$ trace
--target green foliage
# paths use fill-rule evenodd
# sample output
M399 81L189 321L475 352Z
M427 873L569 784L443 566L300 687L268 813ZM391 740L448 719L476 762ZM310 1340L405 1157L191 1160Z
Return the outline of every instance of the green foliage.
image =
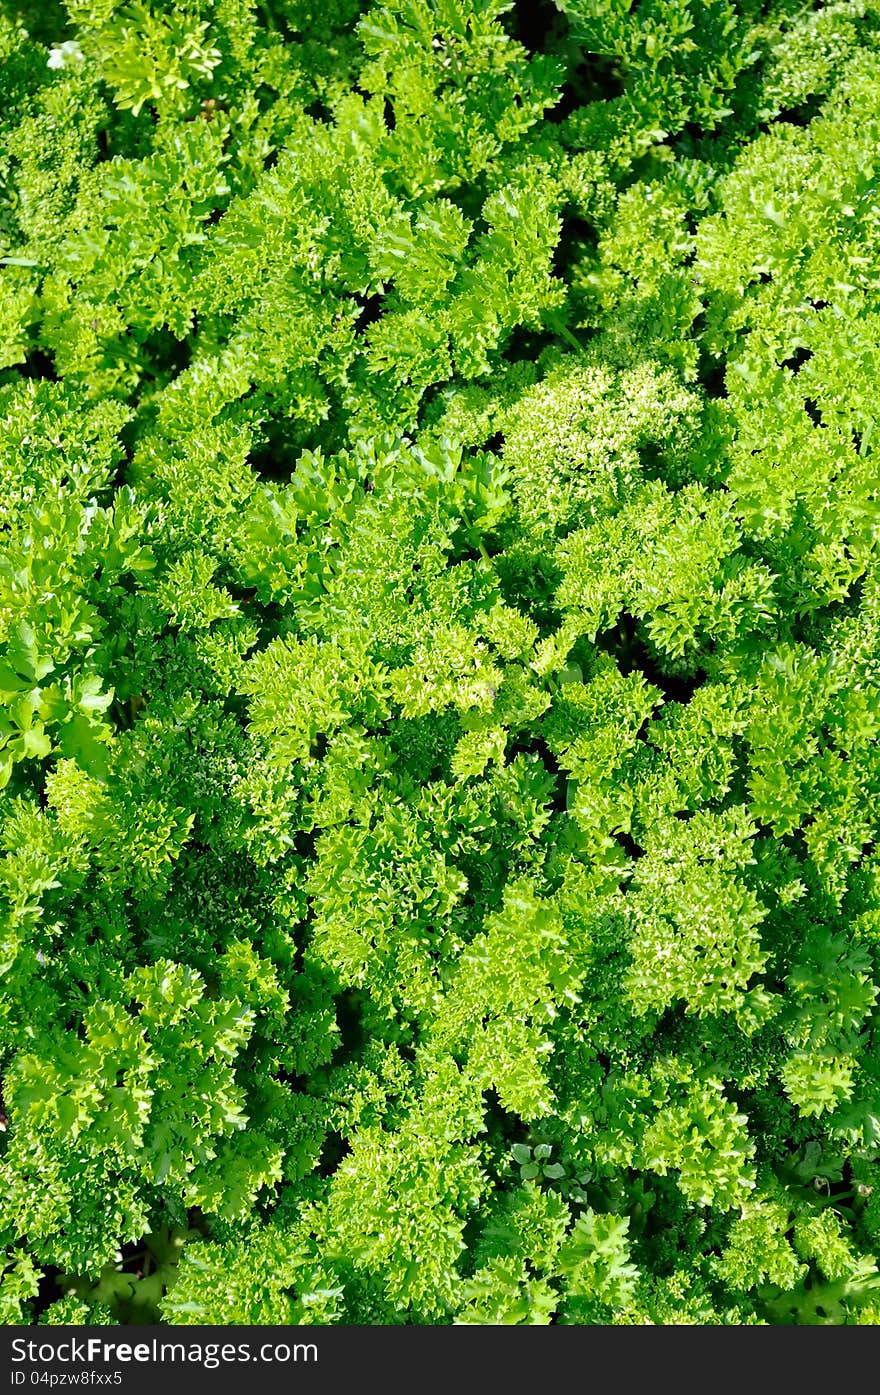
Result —
M67 0L63 6L0 6L0 1315L3 1323L880 1324L880 853L880 592L875 381L880 360L879 7L870 0L798 8L787 0L560 0L545 25L510 0L267 0Z

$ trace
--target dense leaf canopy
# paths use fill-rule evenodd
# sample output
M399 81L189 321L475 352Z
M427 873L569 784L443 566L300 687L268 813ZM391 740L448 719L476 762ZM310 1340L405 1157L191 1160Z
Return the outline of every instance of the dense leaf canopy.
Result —
M877 380L880 372L880 3L876 0L323 0L0 0L0 1199L0 1322L880 1324L880 559Z

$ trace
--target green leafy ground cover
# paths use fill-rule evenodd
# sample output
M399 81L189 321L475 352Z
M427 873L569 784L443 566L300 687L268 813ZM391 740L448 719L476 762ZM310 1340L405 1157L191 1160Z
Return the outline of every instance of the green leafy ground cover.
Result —
M0 2L0 1068L0 1319L6 1322L880 1324L880 849L880 494L875 437L880 337L880 4L783 0L386 0Z

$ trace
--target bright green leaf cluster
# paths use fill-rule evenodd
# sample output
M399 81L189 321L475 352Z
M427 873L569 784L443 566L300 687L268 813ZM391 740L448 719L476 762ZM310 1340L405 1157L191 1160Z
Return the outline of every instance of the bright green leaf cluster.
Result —
M4 1323L880 1324L880 851L880 589L876 382L880 353L880 9L876 1L564 0L539 7L489 0L224 0L53 0L31 18L0 0L0 1313Z

